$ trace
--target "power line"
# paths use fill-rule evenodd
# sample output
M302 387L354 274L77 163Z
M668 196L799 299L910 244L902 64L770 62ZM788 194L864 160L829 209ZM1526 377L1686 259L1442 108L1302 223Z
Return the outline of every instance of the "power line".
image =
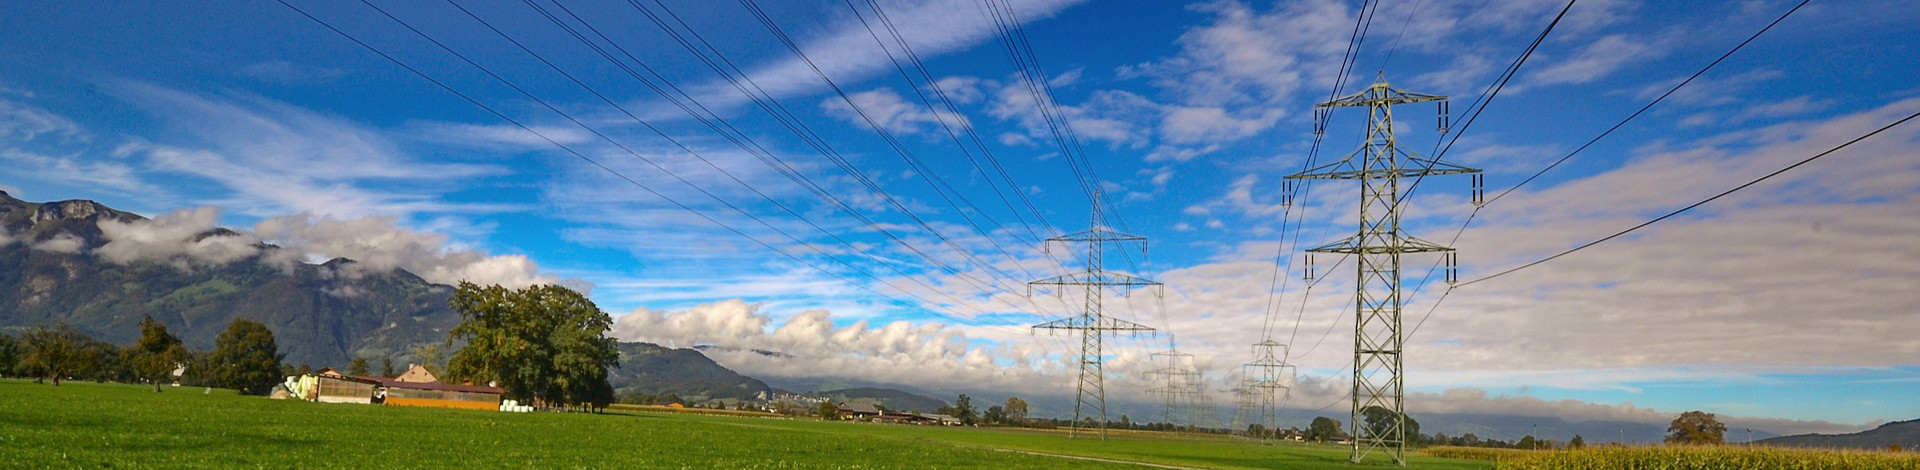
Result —
M690 96L589 24L581 22L591 31L617 49L668 87L679 93L680 97L669 94L659 86L642 76L545 9L530 1L524 1L535 11L663 98L780 174L837 208L860 220L957 279L973 282L976 289L982 286L977 279L966 276L861 214L790 165ZM698 153L693 151L693 156L740 185L845 246L853 253L861 253L861 249L834 232L820 226L787 205L761 191ZM576 83L592 92L604 102L651 129L652 127L623 106L599 93L493 26L470 11L460 8L468 15ZM930 290L937 290L889 263L879 263L889 269ZM578 21L582 19L557 1L554 5ZM703 115L681 101L682 97L708 115ZM664 138L677 141L663 134Z
M998 173L989 173L967 148L920 88L914 85L912 77L904 70L851 0L846 0L846 4L888 56L911 89L967 158L977 172L986 178L990 187L1038 243L1043 239L1034 229L995 182L1002 181L1042 223L1047 223L1044 216L1020 188L972 126L963 119L958 124ZM873 0L866 0L867 4L926 84L936 95L947 111L957 117L963 115L908 42L879 3ZM1000 180L993 179L996 174Z
M1014 266L1031 278L1031 273L994 238L991 232L978 225L953 198L958 197L984 216L985 212L980 210L962 195L957 193L949 195L950 185L945 186L948 190L942 190L945 181L934 172L851 98L845 90L830 78L766 12L760 8L755 0L740 0L741 4L782 44L803 61L814 74L823 80L848 107L858 115L904 161L915 170L916 175L933 187L934 191L1003 255L1014 262ZM991 264L980 263L980 268L1004 280L1008 275ZM936 230L935 235L945 240ZM962 248L955 244L957 250Z
M1625 235L1642 228L1649 226L1706 204L1834 153L1840 150L1918 117L1920 113L1914 113L1863 135L1785 167L1669 213L1599 239L1586 243L1556 254L1493 274L1458 284L1463 287L1499 277L1544 263Z
M854 282L838 273L770 244L685 203L641 182L623 174L571 147L561 143L548 136L457 89L384 51L284 0L276 0L284 6L330 30L356 44L372 52L492 115L505 121L524 131L530 133L567 153L596 167L675 206L792 260L834 277L850 285L866 290L884 298L900 301L900 299L879 291L866 284ZM929 309L929 313L952 319L960 323L986 327L994 326L971 322L964 318ZM508 86L526 92L476 63L467 62L482 70ZM873 278L872 274L831 256L825 256L830 260ZM749 213L741 211L744 215L781 234L786 233ZM902 293L920 300L923 305L939 305L930 300L902 289ZM385 15L385 11L369 3L368 6ZM391 15L387 16L412 30L412 28ZM576 122L589 131L598 134L597 130ZM464 56L447 49L457 57L467 60ZM422 34L429 41L445 46ZM739 209L720 199L720 203ZM973 307L969 304L962 303L958 306ZM540 101L529 93L528 97ZM570 119L570 115L559 113ZM617 146L621 145L617 142L613 142ZM976 308L976 312L984 314ZM789 239L797 240L788 235Z
M1534 173L1519 183L1497 194L1483 204L1474 208L1461 224L1453 236L1453 241L1457 242L1469 225L1486 206L1505 197L1522 186L1535 180L1540 176L1582 152L1665 100L1706 73L1808 4L1812 0L1803 0L1768 24L1684 80L1678 83L1648 103L1577 148ZM1433 306L1408 334L1416 333L1441 303L1438 299ZM1415 289L1416 293L1420 292L1438 266L1437 261ZM1445 298L1455 286L1449 286L1446 292L1442 294L1441 300Z

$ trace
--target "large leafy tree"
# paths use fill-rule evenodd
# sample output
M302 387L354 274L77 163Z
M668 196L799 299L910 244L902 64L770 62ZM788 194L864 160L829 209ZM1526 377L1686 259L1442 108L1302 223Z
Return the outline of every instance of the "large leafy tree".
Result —
M1024 400L1018 397L1009 397L1005 404L1005 412L1008 421L1018 425L1025 425L1028 418L1028 403Z
M463 343L446 366L449 380L499 384L506 392L506 397L518 400L539 399L551 404L588 406L597 409L613 402L614 392L608 381L608 369L618 366L617 342L606 335L612 325L612 318L580 293L558 285L539 285L516 290L494 285L485 287L462 281L449 301L453 309L461 314L463 322L449 333L448 345Z
M285 356L279 352L272 331L262 323L237 317L216 339L216 346L205 362L212 382L218 386L236 389L246 394L265 395L281 380L282 360Z
M1419 424L1412 417L1399 414L1383 407L1371 406L1361 411L1366 425L1362 430L1370 437L1382 439L1400 439L1403 435L1406 441L1415 441L1419 435ZM1404 432L1399 436L1392 435L1393 427L1398 419L1404 419L1402 423Z
M1342 423L1332 418L1322 416L1316 418L1310 422L1305 438L1311 441L1324 442L1330 440L1336 440L1345 437L1345 433L1342 429Z
M1670 444L1709 445L1716 445L1724 443L1725 425L1718 421L1715 414L1696 410L1685 412L1675 418L1670 424L1665 441Z
M152 381L156 394L162 390L161 384L175 370L190 359L190 354L180 339L169 333L165 326L147 316L142 321L140 325L141 335L134 345L122 350L125 365L137 379Z
M17 366L27 373L51 382L55 386L59 386L62 378L94 369L99 358L97 352L91 349L92 339L65 324L61 323L51 327L40 326L29 329L22 336L20 340L23 352Z

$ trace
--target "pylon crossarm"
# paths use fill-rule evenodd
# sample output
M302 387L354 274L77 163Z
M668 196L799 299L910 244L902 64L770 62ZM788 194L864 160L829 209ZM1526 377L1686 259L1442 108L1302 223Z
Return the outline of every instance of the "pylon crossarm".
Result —
M1069 286L1141 287L1154 286L1162 286L1161 282L1117 272L1103 271L1095 273L1082 272L1065 274L1044 279L1029 282L1028 286L1046 286L1050 287Z
M1430 159L1409 156L1410 166L1418 167L1427 169L1421 172L1428 175L1443 175L1477 173L1481 172L1482 170ZM1418 173L1413 176L1419 176Z
M1343 168L1352 168L1352 162L1355 156L1361 154L1361 150L1351 153L1339 160L1324 164L1299 173L1283 177L1283 179L1295 180L1314 179L1341 179L1335 178L1325 177L1325 175L1348 172L1352 170L1339 170Z
M1446 100L1445 96L1415 93L1392 88L1383 82L1377 82L1368 88L1350 95L1325 102L1316 104L1315 107L1369 107Z
M1113 241L1146 241L1145 237L1119 232L1104 228L1096 228L1050 238L1046 241L1053 242L1083 242L1100 241L1104 242Z
M1355 252L1354 249L1357 244L1358 236L1350 236L1337 241L1323 245L1310 248L1304 251L1315 253L1326 253L1351 254Z

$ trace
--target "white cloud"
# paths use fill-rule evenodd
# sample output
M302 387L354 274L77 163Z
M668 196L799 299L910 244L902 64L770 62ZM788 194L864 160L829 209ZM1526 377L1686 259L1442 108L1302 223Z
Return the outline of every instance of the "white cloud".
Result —
M344 216L375 214L407 215L422 212L463 212L504 210L502 206L444 202L435 188L473 182L477 178L502 172L498 167L470 164L420 162L403 153L385 134L346 120L264 98L250 96L228 97L202 95L138 83L124 83L117 87L117 93L188 136L189 144L173 145L137 142L122 146L118 154L144 156L153 170L201 177L224 186L231 194L203 201L226 209L257 215L298 212Z
M283 248L286 256L298 256L305 259L281 259L281 261L319 261L339 257L355 260L358 267L380 271L403 268L432 283L449 284L466 281L482 284L498 284L512 288L559 282L555 278L540 274L538 265L523 255L491 255L449 244L445 235L412 231L396 226L393 219L374 216L346 219L301 214L267 219L255 225L254 232L260 239Z
M1648 41L1632 38L1624 34L1603 36L1589 44L1567 59L1548 66L1533 74L1531 84L1538 85L1571 84L1588 83L1605 77L1635 62L1650 60L1664 55L1666 48Z
M45 136L65 137L69 138L81 135L81 128L73 122L63 117L32 106L0 98L0 139L12 141L29 141Z
M71 233L61 232L45 240L33 244L32 249L50 252L68 254L75 254L85 250L86 246L85 240Z
M578 126L528 126L533 131L509 124L492 125L439 122L421 122L411 125L419 130L414 134L426 140L472 148L492 149L499 148L521 150L550 150L556 142L563 145L577 145L595 141L595 136Z
M116 220L103 220L98 224L106 243L95 250L95 254L108 261L122 265L141 260L180 261L188 265L219 266L254 256L260 252L259 238L247 234L215 232L219 212L217 208L204 207L178 211L151 219L141 219L124 222Z
M1177 41L1182 47L1181 53L1173 58L1122 68L1121 75L1150 78L1160 88L1174 92L1186 106L1268 105L1290 97L1310 80L1330 82L1340 61L1336 59L1345 50L1352 13L1343 1L1311 1L1276 4L1270 12L1259 12L1240 2L1220 1L1193 6L1194 10L1215 16L1212 24L1187 31Z
M250 231L233 231L218 227L219 209L206 207L178 211L147 220L122 221L104 220L99 224L106 243L93 252L111 263L126 264L138 261L168 262L183 270L199 266L219 266L264 254L263 262L285 265L298 262L321 262L336 258L354 259L351 269L380 273L401 268L435 284L452 284L464 281L517 288L537 284L550 284L563 282L540 272L538 265L523 255L490 255L451 243L446 235L415 231L397 226L392 218L370 216L345 220L308 214L275 217L261 221ZM44 249L78 251L77 238ZM266 250L264 243L278 248Z
M55 156L9 148L0 150L0 161L4 161L21 168L34 168L36 179L84 188L114 190L127 193L159 194L163 191L144 181L135 167L118 161L87 160L78 156Z
M837 97L825 99L820 105L828 114L861 127L868 127L866 119L871 119L874 125L893 133L914 134L936 132L944 122L958 132L970 125L964 117L945 111L931 112L919 103L906 101L902 96L890 89L877 89L871 91L852 93L846 101Z
M772 18L790 35L796 36L801 50L812 60L810 64L784 50L777 52L784 59L747 71L756 84L775 98L806 94L826 89L826 85L812 69L817 67L837 83L848 83L886 72L892 65L868 31L851 13L836 9L829 24L802 28L791 18ZM915 0L887 6L887 15L919 56L925 59L985 42L997 35L994 25L986 16L980 5L970 0ZM1083 0L1013 0L1012 6L1021 21L1028 23L1048 18ZM706 103L742 103L747 100L730 86L717 81L697 87L707 95L698 99ZM756 25L751 34L768 35Z
M1222 107L1175 107L1168 112L1160 123L1160 134L1168 141L1176 143L1195 143L1239 140L1270 128L1286 114L1278 108L1269 108L1255 116L1234 116Z
M612 335L624 341L644 341L683 347L701 344L720 346L705 352L719 363L751 376L778 377L857 377L918 386L923 388L1033 390L1038 382L1049 384L1064 365L1050 359L1034 344L1005 344L996 347L974 344L956 328L934 323L916 325L898 321L874 328L861 320L844 327L836 326L829 311L810 310L797 313L777 324L761 305L731 300L674 311L638 309L618 319ZM781 355L761 354L753 350L771 351Z

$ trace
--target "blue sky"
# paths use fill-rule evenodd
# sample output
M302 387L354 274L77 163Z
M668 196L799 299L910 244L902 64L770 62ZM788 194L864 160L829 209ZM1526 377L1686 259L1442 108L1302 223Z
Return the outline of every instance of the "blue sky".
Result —
M1077 258L1039 249L1036 237L1085 228L1089 201L979 2L959 0L848 2L761 2L760 7L813 63L794 55L742 5L731 2L535 2L576 31L626 66L622 69L519 1L433 2L290 2L295 6L537 132L520 129L276 2L14 6L0 25L0 189L27 200L91 199L153 216L211 206L168 223L237 226L315 258L371 256L441 281L571 282L616 314L630 339L783 349L833 365L826 372L947 387L1062 394L1065 340L1029 335L1024 326L1072 311L1064 300L1025 296L1021 281L1055 274ZM1411 295L1408 322L1435 312L1409 342L1410 385L1437 411L1502 409L1514 396L1646 407L1611 416L1647 420L1701 407L1791 430L1831 430L1920 416L1914 405L1916 272L1912 239L1920 183L1911 130L1899 128L1825 160L1635 235L1494 281L1457 289L1437 309L1438 286ZM1272 287L1275 249L1334 241L1354 226L1352 185L1317 185L1290 210L1280 206L1280 177L1300 170L1313 144L1310 105L1331 95L1361 7L1356 1L1102 3L1034 0L1011 4L1065 117L1126 230L1151 238L1147 255L1109 256L1115 267L1166 280L1167 296L1110 301L1122 317L1162 327L1225 389L1250 344L1268 337L1292 344L1303 373L1298 400L1317 403L1337 397L1351 328L1349 263L1307 294L1297 277ZM1457 243L1468 280L1557 252L1719 192L1920 110L1914 74L1920 7L1890 0L1869 5L1813 2L1631 124L1479 213ZM1787 11L1795 1L1657 2L1579 2L1444 158L1486 170L1489 192L1505 190L1608 128ZM1341 95L1381 77L1410 91L1452 96L1456 131L1475 100L1565 4L1430 0L1379 4ZM1464 176L1423 182L1405 224L1412 235L1445 242L1471 211ZM697 46L702 39L806 132L797 132L743 94L648 19L649 12ZM1117 384L1136 382L1165 336L1121 340L1111 364ZM1405 145L1423 154L1436 146L1431 104L1396 109ZM1336 112L1317 159L1339 158L1358 146L1360 112ZM789 367L715 353L728 365L764 375L800 374ZM939 86L929 85L878 17L884 13ZM711 128L628 73L632 70L712 121ZM1497 397L1451 402L1446 389L1483 388ZM505 84L427 41L428 37L484 66ZM1410 260L1410 285L1432 260ZM1588 408L1542 410L1582 419Z

